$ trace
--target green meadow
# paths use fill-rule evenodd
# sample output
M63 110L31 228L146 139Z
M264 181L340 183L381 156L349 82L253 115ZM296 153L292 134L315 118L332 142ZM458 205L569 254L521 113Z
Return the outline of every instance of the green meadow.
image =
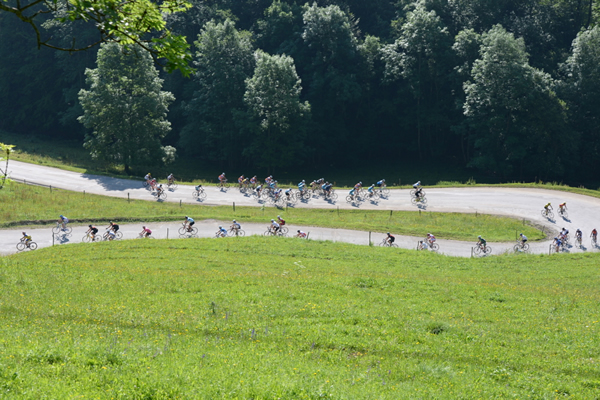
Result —
M189 399L456 399L513 398L518 399L597 398L600 390L599 258L595 253L554 256L502 256L479 259L452 258L424 252L289 239L250 237L237 240L142 240L62 246L0 258L0 398Z
M544 239L544 234L526 221L488 215L474 214L393 211L353 210L288 208L279 210L273 207L236 207L235 212L232 206L206 206L189 204L165 203L121 199L46 188L13 183L0 191L0 227L14 226L30 221L37 223L47 222L54 223L62 213L73 222L85 223L112 220L120 222L183 220L186 214L197 220L214 219L226 221L236 219L242 223L249 222L268 222L279 214L290 223L296 225L317 226L352 229L377 232L392 232L396 234L420 236L432 231L439 238L451 239L476 240L477 235L482 235L492 241L514 241L517 232L522 232L532 240Z

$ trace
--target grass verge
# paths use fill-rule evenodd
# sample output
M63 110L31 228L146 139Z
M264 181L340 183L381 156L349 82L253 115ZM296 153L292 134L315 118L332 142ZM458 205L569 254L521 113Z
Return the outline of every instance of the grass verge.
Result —
M268 222L279 214L290 223L297 225L318 226L380 232L391 232L395 234L423 236L430 231L440 238L466 240L474 240L479 234L491 241L514 241L517 233L523 232L531 240L544 239L543 233L525 221L508 218L477 214L394 211L299 209L278 210L271 207L236 207L235 213L231 206L210 206L170 203L160 203L147 201L122 199L19 184L13 182L0 192L0 228L23 224L25 220L36 223L49 222L53 223L61 215L65 215L73 222L92 222L112 220L122 222L183 220L186 214L197 220L209 219L226 220L236 219L241 222Z
M207 239L146 241L70 245L0 258L0 397L31 398L200 398L311 399L486 398L595 398L600 387L598 303L598 255L586 254L559 256L504 256L482 259L458 259L429 253L287 239L252 237L228 242Z

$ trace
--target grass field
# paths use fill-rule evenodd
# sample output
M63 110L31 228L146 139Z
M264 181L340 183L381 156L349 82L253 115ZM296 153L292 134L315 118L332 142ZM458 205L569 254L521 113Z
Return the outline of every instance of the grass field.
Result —
M377 232L393 232L397 234L422 236L431 231L439 238L473 240L480 234L491 241L513 241L517 231L522 232L531 240L538 240L544 237L541 231L519 220L482 215L451 213L370 211L348 210L298 209L278 210L272 207L236 207L235 213L231 206L207 206L170 203L161 203L146 201L131 201L103 196L85 194L13 183L0 191L0 227L12 226L19 221L57 220L59 215L66 215L71 221L88 222L107 221L112 220L121 222L134 221L159 221L182 220L188 215L197 220L209 219L226 220L236 219L242 223L249 222L267 222L279 215L294 225L318 226L353 229Z
M504 256L481 259L458 259L430 253L287 239L252 237L229 242L208 239L188 240L136 241L64 246L0 258L0 397L26 399L52 398L145 399L199 398L204 399L396 399L597 398L600 389L598 255L588 254L557 256Z

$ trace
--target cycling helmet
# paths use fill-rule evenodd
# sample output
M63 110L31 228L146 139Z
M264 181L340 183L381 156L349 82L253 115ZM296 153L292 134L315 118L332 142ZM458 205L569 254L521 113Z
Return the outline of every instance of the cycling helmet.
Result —
M518 234L521 236L523 236L523 233Z
M272 219L271 222L274 222L274 219Z
M302 180L302 183L305 183L305 180Z
M433 234L429 233L426 235L430 236Z
M478 237L480 240L482 238L480 234Z
M90 223L89 227L91 228L92 226Z
M383 182L385 182L385 179L382 179Z
M22 232L23 235L26 236L26 232Z
M225 175L225 172L223 172L222 175Z
M299 233L300 233L300 230L296 231Z
M390 235L390 232L387 232L387 235Z
M234 218L233 222L235 223L236 221Z
M60 215L60 218L64 218L64 216L62 215Z
M277 218L281 218L280 214L279 216L278 214Z
M219 226L219 229L222 229L222 226Z

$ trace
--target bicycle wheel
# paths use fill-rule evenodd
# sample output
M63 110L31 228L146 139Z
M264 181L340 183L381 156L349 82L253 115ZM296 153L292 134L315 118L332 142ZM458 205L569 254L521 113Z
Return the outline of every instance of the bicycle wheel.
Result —
M390 192L390 190L386 188L384 188L380 190L380 193L384 196L389 196Z
M87 243L91 242L92 239L91 236L86 234L82 239L82 242L86 242Z
M330 201L335 201L333 202L337 201L338 197L337 193L331 193L329 196Z
M149 184L147 181L143 181L143 187L146 188L150 185Z
M591 246L593 247L597 247L597 239L596 241L593 237L591 240Z
M564 211L560 212L561 217L565 219L568 219L568 213L565 209Z
M284 226L283 225L280 229L280 230L284 235L288 233L289 231L288 227Z
M486 246L484 253L487 255L491 254L492 252L492 248L490 246Z
M167 199L167 195L166 192L163 191L158 197L158 199L162 200L166 200Z
M515 253L521 251L522 249L521 250L521 245L517 243L517 245L516 243L513 247L513 249Z
M37 243L33 242L30 242L29 245L29 249L33 250L37 249L38 246Z
M61 229L60 225L56 225L56 226L52 228L52 232L55 234L58 234L59 233Z
M482 250L480 246L476 245L474 248L474 254L478 254L476 255L480 254L481 250Z
M273 234L271 230L268 230L264 232L263 236L272 236Z
M174 183L168 184L168 189L173 191L177 189L178 188L178 184L176 182L172 182Z
M118 231L115 234L115 238L118 239L122 239L123 237L123 236L122 232Z
M18 242L20 243L17 243L16 247L18 251L23 251L25 248L25 244L22 242Z
M346 196L346 200L349 204L350 203L354 202L354 198L352 196L348 195Z
M430 247L432 251L438 251L439 249L439 245L437 243L434 243L430 244Z
M417 199L413 197L412 199L411 197L411 203L413 204L417 204Z
M383 239L382 242L379 243L378 246L383 247L387 247L388 245L388 243L386 239Z
M187 228L183 226L178 229L178 233L181 235L185 235L187 232Z
M524 243L523 246L523 251L527 252L528 251L530 246L529 245L528 243Z

